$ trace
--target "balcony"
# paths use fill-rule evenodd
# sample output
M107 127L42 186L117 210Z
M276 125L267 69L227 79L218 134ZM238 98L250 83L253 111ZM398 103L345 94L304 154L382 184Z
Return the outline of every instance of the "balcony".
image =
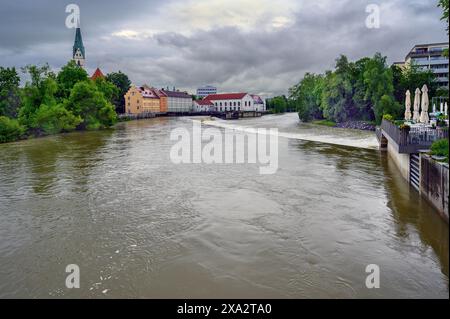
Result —
M448 138L448 128L442 128L438 127L434 129L427 126L414 126L409 129L411 130L401 130L398 126L391 122L383 119L379 132L376 134L380 142L383 136L388 140L388 143L394 143L397 149L398 153L408 154L420 152L419 150L429 149L434 141L445 138Z
M449 69L447 68L433 68L431 69L433 73L438 73L447 74L449 73Z

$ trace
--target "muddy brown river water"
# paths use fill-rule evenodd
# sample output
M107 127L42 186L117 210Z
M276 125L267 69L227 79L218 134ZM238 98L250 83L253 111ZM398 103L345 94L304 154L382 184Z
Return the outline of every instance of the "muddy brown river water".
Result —
M67 298L72 297L223 298L449 298L449 227L402 178L392 163L376 149L374 133L299 124L296 113L230 122L216 121L210 124L223 131L225 126L279 128L279 168L275 175L261 175L255 164L173 164L168 156L174 142L169 139L171 130L178 127L193 128L190 118L161 118L121 123L114 130L67 134L0 145L0 297ZM69 290L65 285L65 266L76 263L80 268L81 288ZM365 267L370 264L378 264L381 273L379 289L367 289Z

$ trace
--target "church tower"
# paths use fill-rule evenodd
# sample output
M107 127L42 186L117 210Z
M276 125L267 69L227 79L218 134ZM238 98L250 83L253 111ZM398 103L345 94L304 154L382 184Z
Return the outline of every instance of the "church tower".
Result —
M84 67L85 63L85 50L82 39L81 30L79 23L78 24L76 31L75 40L73 48L73 59L78 66L83 67Z

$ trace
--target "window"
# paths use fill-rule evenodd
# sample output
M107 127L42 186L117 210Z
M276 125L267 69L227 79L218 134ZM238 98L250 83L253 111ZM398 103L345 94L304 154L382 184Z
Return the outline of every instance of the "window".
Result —
M227 102L224 103L225 107L227 106Z
M238 105L240 108L241 103L242 102L238 101Z

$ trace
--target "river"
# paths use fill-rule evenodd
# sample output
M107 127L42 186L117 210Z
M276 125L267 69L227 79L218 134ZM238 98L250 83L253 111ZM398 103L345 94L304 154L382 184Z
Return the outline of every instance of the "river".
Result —
M205 121L205 127L264 128L279 128L278 171L271 175L261 175L256 164L173 164L168 156L174 143L169 138L172 129L182 127L192 130L192 118L160 118L119 123L115 129L97 132L78 132L0 145L0 297L65 298L75 297L90 298L354 298L449 298L449 227L433 210L402 178L392 162L376 149L375 133L300 124L295 113L234 121ZM67 264L79 265L81 282L79 289L68 289L65 285ZM380 289L368 289L365 284L368 264L377 264L380 270Z

